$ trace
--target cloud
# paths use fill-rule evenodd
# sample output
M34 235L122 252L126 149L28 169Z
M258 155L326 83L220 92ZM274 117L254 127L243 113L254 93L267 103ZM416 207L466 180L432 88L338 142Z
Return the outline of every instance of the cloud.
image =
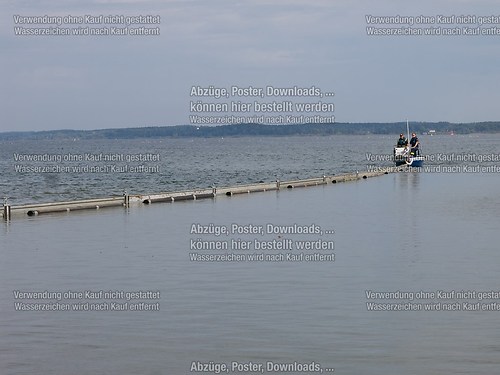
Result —
M390 0L380 0L375 3L365 0L286 0L233 0L93 0L86 2L72 0L11 1L0 4L0 44L3 52L0 59L3 101L15 104L22 99L29 110L19 117L15 106L7 105L2 114L13 127L30 127L48 113L38 107L54 102L72 111L61 111L53 127L73 127L132 126L151 123L162 125L185 123L188 118L188 87L198 84L231 85L315 85L336 92L337 118L341 121L382 121L398 119L414 106L422 120L478 120L496 117L500 94L488 82L498 79L497 68L500 58L496 37L440 37L370 37L366 35L366 14L381 15L491 14L495 4L489 0L473 1L428 0L404 4ZM157 14L161 16L161 35L157 37L14 37L12 14L31 15L80 15L91 14L118 15ZM474 95L461 86L460 82L473 82ZM468 113L452 118L458 108L468 108ZM84 104L74 101L75 97L84 98ZM481 95L489 99L480 103ZM438 95L446 97L436 101Z

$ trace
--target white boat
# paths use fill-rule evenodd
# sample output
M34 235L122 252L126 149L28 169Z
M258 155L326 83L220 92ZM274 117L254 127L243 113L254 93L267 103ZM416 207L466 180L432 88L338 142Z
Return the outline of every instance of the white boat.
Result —
M424 157L419 155L414 155L411 153L411 149L409 145L405 145L407 146L401 147L395 146L393 151L394 159L396 166L405 165L412 167L422 167L424 162ZM409 124L407 119L407 136L409 140Z

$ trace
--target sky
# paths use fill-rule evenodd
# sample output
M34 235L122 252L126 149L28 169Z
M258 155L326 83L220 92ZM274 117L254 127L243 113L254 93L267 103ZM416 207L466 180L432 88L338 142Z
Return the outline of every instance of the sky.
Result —
M427 16L450 15L500 16L500 2L485 0L424 0L419 2L348 0L94 0L88 1L64 0L12 1L0 0L0 131L30 131L64 129L97 129L192 124L192 114L215 117L229 113L194 113L190 103L201 99L203 103L260 102L326 102L335 104L334 113L318 113L324 116L334 114L336 122L374 122L427 121L474 122L499 120L500 84L500 35L410 36L367 36L367 27L400 27L409 25L367 25L366 16ZM160 28L160 36L16 36L14 27L41 28L58 25L14 24L15 16L160 15L160 25L130 25ZM221 99L190 96L192 86L210 87L221 88L242 87L319 88L322 93L331 92L335 96L318 98L284 97L230 97ZM62 28L87 27L110 27L115 25L74 25L62 24ZM423 29L432 26L461 28L475 25L415 25ZM500 28L500 22L482 26ZM283 113L265 113L277 117Z

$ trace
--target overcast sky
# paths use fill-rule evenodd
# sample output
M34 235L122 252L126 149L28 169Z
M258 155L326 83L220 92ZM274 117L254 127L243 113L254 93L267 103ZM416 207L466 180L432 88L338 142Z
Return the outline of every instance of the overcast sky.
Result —
M500 15L499 1L473 0L424 0L419 2L351 0L161 0L108 0L78 1L66 0L0 1L0 131L70 129L89 129L190 124L190 90L193 85L223 87L237 86L318 87L325 92L334 92L336 122L392 122L405 120L467 122L499 120L500 96L500 36L367 36L365 16L474 15L481 16ZM161 15L160 36L14 36L14 26L34 27L29 25L14 25L14 16L81 16L86 15Z

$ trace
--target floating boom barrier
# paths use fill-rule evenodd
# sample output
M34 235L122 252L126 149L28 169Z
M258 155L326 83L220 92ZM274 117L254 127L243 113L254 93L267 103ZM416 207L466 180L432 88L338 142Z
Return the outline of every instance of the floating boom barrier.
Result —
M63 202L45 203L22 205L9 205L6 199L0 212L0 217L7 221L16 216L36 216L41 214L54 213L67 213L79 210L97 210L112 207L128 207L132 204L149 204L161 202L167 202L171 203L179 201L194 200L212 198L223 195L228 196L270 191L276 191L304 187L324 185L352 181L374 177L390 173L387 171L376 171L374 172L357 172L348 174L325 176L314 178L285 181L266 182L251 184L226 187L214 187L207 189L149 194L135 195L130 195L126 193L121 196L106 198L80 200Z

